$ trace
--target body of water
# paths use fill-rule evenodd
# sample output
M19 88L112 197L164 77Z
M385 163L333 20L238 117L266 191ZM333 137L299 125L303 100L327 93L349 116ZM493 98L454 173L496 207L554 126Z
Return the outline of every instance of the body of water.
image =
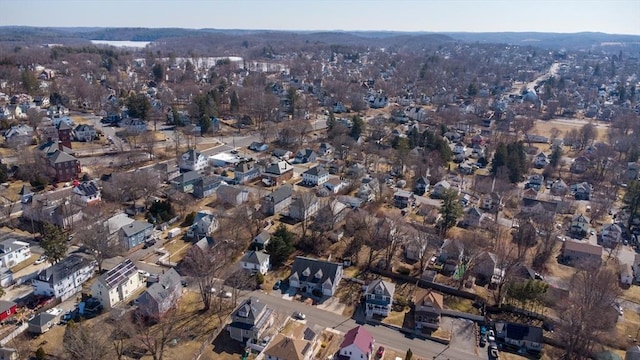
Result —
M90 40L93 44L100 45L107 45L117 47L143 48L150 44L152 42L146 41L125 41L105 40Z

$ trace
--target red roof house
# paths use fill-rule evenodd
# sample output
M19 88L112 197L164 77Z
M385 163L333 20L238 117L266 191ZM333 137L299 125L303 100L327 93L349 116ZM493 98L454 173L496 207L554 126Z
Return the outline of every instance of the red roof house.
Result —
M375 341L372 335L366 330L364 326L359 326L350 330L346 333L343 341L340 347L339 358L343 360L370 360L372 355Z

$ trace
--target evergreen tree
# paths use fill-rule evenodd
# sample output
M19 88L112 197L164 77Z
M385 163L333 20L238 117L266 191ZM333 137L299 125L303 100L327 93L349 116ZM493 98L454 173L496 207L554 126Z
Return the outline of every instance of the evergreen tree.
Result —
M562 148L560 146L556 146L553 150L550 157L550 160L549 164L554 168L556 168L560 163L561 157L562 159L563 152Z
M406 353L405 358L405 360L412 360L413 356L412 350L409 348Z
M458 192L454 189L448 189L443 192L441 196L442 202L440 209L440 213L442 216L442 227L445 232L452 227L455 226L458 220L463 214L463 209L462 205L459 200Z
M164 67L161 63L157 63L153 65L152 70L155 82L160 83L164 81L165 75Z
M267 252L269 253L272 266L277 267L281 266L288 258L294 250L294 234L289 231L284 224L280 224L272 236L266 247Z
M640 216L640 181L635 180L629 183L625 194L623 198L623 202L624 204L623 208L629 215L627 226L628 229L631 229L633 225L635 220Z
M354 115L352 119L352 125L350 133L350 135L353 139L358 140L362 133L363 133L365 125L363 120L358 116Z
M240 109L240 101L238 96L235 90L232 93L230 101L230 111L233 113L237 113Z
M335 128L336 122L335 116L333 112L330 112L328 116L327 123L327 131L329 132Z
M48 259L51 264L54 264L65 258L68 250L67 237L60 228L49 223L44 223L42 230L42 237L40 244L44 251L44 254Z
M131 94L126 100L125 104L128 110L129 116L146 120L147 116L151 109L151 105L148 98L143 94Z

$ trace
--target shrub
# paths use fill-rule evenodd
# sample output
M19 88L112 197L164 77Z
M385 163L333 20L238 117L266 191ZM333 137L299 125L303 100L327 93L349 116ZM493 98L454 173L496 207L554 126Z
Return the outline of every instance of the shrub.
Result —
M409 267L402 265L404 266L400 266L397 271L401 274L404 275L409 275L411 273L411 269Z
M40 347L36 350L35 355L35 356L37 360L41 360L45 359L46 355L46 354L43 348L41 347Z

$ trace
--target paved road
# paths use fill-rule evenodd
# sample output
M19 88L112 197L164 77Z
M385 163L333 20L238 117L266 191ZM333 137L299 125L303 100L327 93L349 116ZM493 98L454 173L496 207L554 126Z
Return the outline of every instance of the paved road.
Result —
M366 324L366 327L374 337L377 343L401 350L405 350L411 348L415 356L431 359L436 355L444 351L437 359L459 360L478 359L482 359L483 357L452 347L445 349L446 346L432 341L406 337L405 335L395 330L382 326L374 326ZM338 331L345 332L359 325L352 319L348 319L333 313L318 309L316 307L299 302L284 299L278 294L271 295L260 291L255 291L248 294L257 298L264 303L271 307L276 311L285 314L291 314L296 311L303 312L307 317L307 321L310 325L315 324L327 328L332 328Z

